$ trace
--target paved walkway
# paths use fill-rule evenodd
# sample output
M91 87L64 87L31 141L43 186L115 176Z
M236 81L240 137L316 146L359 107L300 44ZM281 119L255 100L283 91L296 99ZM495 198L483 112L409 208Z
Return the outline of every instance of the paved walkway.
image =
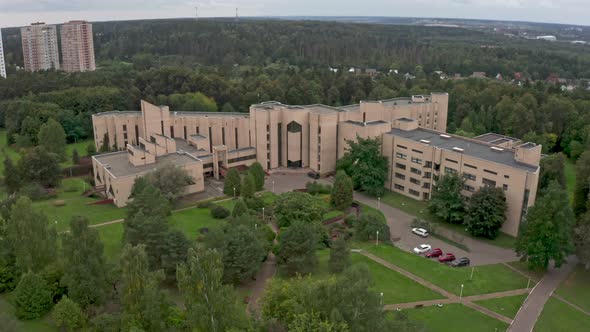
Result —
M570 257L567 264L561 266L561 268L550 267L541 280L533 289L519 310L515 318L507 331L510 332L527 332L532 331L541 313L546 302L560 283L568 276L577 263L577 261L574 257Z

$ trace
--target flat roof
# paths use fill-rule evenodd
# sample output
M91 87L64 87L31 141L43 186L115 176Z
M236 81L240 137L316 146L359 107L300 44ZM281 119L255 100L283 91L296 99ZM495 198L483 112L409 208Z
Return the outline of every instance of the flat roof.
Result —
M181 166L198 162L201 161L187 154L172 153L162 156L156 158L156 162L153 164L141 166L135 166L128 161L128 151L120 151L118 152L97 155L93 157L103 166L109 165L108 171L112 173L116 177L121 177L133 175L155 170L158 167L165 164L170 163L176 166Z
M422 140L430 141L429 145L442 149L452 151L455 147L463 149L463 154L471 156L491 162L500 164L530 172L536 172L538 167L519 162L514 159L514 150L508 149L504 149L501 151L495 151L491 149L493 145L462 137L439 132L422 128L409 131L405 131L394 127L388 134L419 142ZM439 135L444 134L449 138L444 138Z
M507 136L494 133L487 133L474 137L475 141L476 140L489 143L496 141L502 142L513 141L519 141L519 139ZM499 144L501 143L497 143L495 144ZM503 141L498 141L501 140Z
M366 122L350 120L346 120L345 123L347 123L359 126L368 126L382 124L387 124L388 122L381 120L372 121Z

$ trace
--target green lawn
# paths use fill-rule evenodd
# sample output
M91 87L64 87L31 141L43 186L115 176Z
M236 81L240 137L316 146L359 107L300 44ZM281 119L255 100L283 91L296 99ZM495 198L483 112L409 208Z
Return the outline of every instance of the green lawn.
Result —
M576 175L575 166L574 162L569 159L567 159L565 164L565 168L566 184L568 193L571 201L573 202L574 192L576 180Z
M473 279L470 281L472 267L454 268L423 257L406 252L390 245L382 244L378 246L367 243L363 245L365 250L422 278L429 281L442 288L452 293L459 295L462 283L464 286L463 295L466 296L526 288L527 284L527 280L519 274L500 264L477 266L473 268Z
M181 230L190 240L194 240L198 236L200 228L209 228L218 227L224 224L224 220L215 219L211 217L210 210L205 208L193 208L173 213L170 219L171 227Z
M499 298L480 301L476 301L476 303L486 308L505 316L509 318L514 318L528 294L519 295Z
M104 247L104 254L107 259L108 263L117 263L120 254L122 249L123 227L123 223L117 223L113 224L97 227L100 237Z
M98 199L80 196L84 190L89 188L89 185L84 182L81 178L72 178L68 179L64 179L58 193L58 197L42 201L34 202L33 206L46 214L50 222L56 222L57 230L62 231L68 229L70 220L75 216L83 215L88 218L90 224L95 224L118 219L124 218L126 211L124 208L118 208L111 204L101 205L88 205L86 204L98 201ZM65 201L65 206L56 206L55 202L61 200Z
M87 146L90 144L94 145L94 140L92 139L87 139L89 140L84 140L76 142L77 143L68 144L66 148L66 154L67 158L66 161L62 162L60 165L63 167L68 167L73 166L72 155L74 149L77 150L79 156L82 157L87 155Z
M351 253L351 259L353 264L366 264L374 283L372 290L378 293L383 293L383 304L391 304L429 300L444 298L443 296L415 282L396 272L381 265L358 253ZM330 275L328 264L330 251L329 249L317 250L317 256L319 261L319 265L317 271L313 273L314 277L326 277Z
M561 296L567 300L575 304L588 311L590 311L590 271L585 270L581 265L578 265L571 273L566 280L565 280L560 284L555 293Z
M535 326L534 331L537 332L567 332L588 331L590 326L590 317L568 305L552 297L550 297L545 305L543 310Z
M424 201L419 201L394 192L389 191L381 198L382 202L403 211L420 219L431 221L436 223L437 226L449 229L461 235L473 238L473 236L466 231L464 225L457 225L440 222L436 222L436 218L430 214L428 210L428 203ZM512 249L515 245L516 238L501 232L500 232L497 238L493 240L478 237L477 240L501 247Z
M328 220L336 217L343 216L344 214L344 212L337 210L327 211L323 216L323 220Z
M505 331L508 326L508 324L486 315L475 310L464 306L461 304L448 304L441 307L435 306L405 310L411 320L421 321L426 326L429 331L438 332L472 332Z
M14 305L14 293L10 293L8 294L0 294L0 313L6 314L6 317L10 317L14 319L12 323L4 321L0 322L0 331L44 332L59 331L51 322L50 313L39 319L27 321L18 321L14 315L15 310ZM15 326L15 329L10 328Z

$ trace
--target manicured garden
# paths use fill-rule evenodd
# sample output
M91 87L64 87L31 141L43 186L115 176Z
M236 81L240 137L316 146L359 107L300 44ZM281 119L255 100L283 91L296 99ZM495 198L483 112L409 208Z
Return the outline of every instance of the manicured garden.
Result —
M521 306L525 299L527 298L528 294L523 294L521 295L511 296L498 298L479 301L475 301L475 303L493 311L509 318L514 318Z
M500 264L487 265L464 268L454 268L423 257L408 253L391 245L383 244L377 246L368 243L361 246L361 247L371 253L416 275L454 294L459 295L461 290L461 284L464 284L463 295L466 296L498 292L510 290L526 288L528 280L519 274ZM473 277L471 280L471 274L473 268Z
M552 297L550 297L546 303L542 312L538 319L534 329L535 332L577 332L588 331L588 327L590 326L590 317L557 299Z
M416 320L422 322L429 331L444 332L471 332L504 331L508 326L508 324L486 315L475 310L464 306L461 304L449 304L441 307L435 306L404 310L408 315L411 320Z
M570 274L567 279L562 282L554 293L561 296L572 303L590 312L590 271L586 270L579 264Z

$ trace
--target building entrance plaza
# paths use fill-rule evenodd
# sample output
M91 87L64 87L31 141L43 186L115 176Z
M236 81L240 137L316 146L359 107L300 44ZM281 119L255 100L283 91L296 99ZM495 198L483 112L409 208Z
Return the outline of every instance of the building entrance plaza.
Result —
M472 139L446 134L448 106L448 93L433 93L429 95L378 101L362 101L358 104L339 107L332 107L318 104L302 106L286 105L273 101L252 105L248 113L206 112L176 112L165 106L157 106L141 101L141 111L106 112L93 115L94 138L97 149L106 141L115 152L93 156L93 165L96 184L117 207L126 205L135 178L142 176L165 164L172 164L186 170L193 179L193 184L185 188L187 194L205 191L204 178L210 176L218 180L231 168L249 166L257 160L266 171L298 169L308 169L323 175L335 173L336 161L346 153L347 141L361 138L380 138L382 142L382 153L388 160L389 170L385 188L419 200L429 200L436 179L447 173L459 173L465 178L464 195L469 196L481 186L496 186L504 189L508 200L507 221L501 230L515 236L528 207L534 205L542 147L497 134L487 134Z

